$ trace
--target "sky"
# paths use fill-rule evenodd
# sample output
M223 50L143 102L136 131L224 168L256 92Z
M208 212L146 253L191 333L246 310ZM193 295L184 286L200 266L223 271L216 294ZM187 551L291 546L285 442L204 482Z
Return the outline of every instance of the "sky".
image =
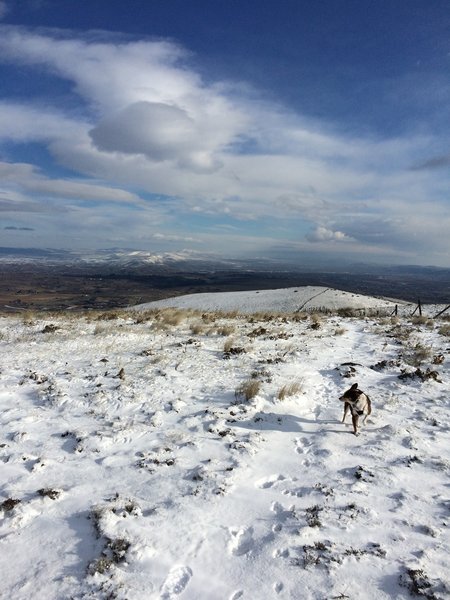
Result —
M340 261L450 266L450 3L446 0L188 0L0 0L0 246L85 250L119 248L234 258L264 258L306 264Z

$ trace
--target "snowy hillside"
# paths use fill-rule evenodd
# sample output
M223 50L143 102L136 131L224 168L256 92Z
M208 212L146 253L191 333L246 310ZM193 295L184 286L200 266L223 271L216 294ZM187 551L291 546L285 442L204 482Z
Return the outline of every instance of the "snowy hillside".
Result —
M173 310L40 317L28 314L1 318L0 428L0 597L17 600L42 599L212 600L331 599L449 598L450 446L449 322L443 319L346 318L313 314L276 316L206 314ZM350 423L342 424L343 407L338 397L355 381L372 398L373 412L357 438Z
M392 312L396 304L411 307L409 303L376 298L318 286L306 286L295 288L215 293L202 293L186 295L139 305L136 309L161 308L165 307L188 308L213 311L231 311L238 310L244 313L251 313L269 311L294 313L298 311L309 310L316 310L324 308L331 310L344 309L350 308Z

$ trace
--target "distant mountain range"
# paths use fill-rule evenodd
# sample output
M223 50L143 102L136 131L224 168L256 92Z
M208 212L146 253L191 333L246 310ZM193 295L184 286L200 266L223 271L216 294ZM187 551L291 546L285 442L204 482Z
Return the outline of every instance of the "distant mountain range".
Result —
M76 251L64 249L9 248L0 246L0 268L9 296L5 302L10 303L12 294L20 294L24 287L36 290L45 279L46 289L70 295L72 299L81 293L80 281L83 280L83 297L91 296L91 288L103 296L103 307L109 296L108 307L116 302L113 295L118 287L122 290L119 301L120 306L134 301L138 295L144 301L188 293L286 288L300 286L322 286L365 295L395 298L416 302L418 298L427 303L450 303L450 269L431 266L405 265L383 265L359 263L335 265L288 264L271 259L229 259L188 251L156 253L132 249L113 248L90 251ZM88 306L96 307L98 302L93 300ZM128 292L134 285L134 297Z
M14 261L28 263L43 263L48 262L68 264L105 264L112 263L125 266L162 265L168 265L178 267L194 265L210 270L220 267L241 269L245 268L283 271L292 272L296 271L301 272L375 273L439 274L443 275L450 274L450 268L432 266L410 265L390 265L367 263L343 263L339 266L322 263L318 265L312 265L287 262L266 257L247 259L225 258L210 254L186 250L159 253L125 248L113 248L90 250L75 250L48 248L22 248L0 247L0 262L7 262Z

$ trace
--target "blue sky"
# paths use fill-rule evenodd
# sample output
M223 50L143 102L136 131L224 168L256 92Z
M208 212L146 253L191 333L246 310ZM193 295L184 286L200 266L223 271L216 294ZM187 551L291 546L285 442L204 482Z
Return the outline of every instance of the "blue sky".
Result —
M300 264L341 260L449 266L450 234L450 8L448 0L327 0L310 1L158 0L93 0L88 3L72 0L0 0L0 246L88 249L122 247L161 252L181 252L236 257L276 257Z

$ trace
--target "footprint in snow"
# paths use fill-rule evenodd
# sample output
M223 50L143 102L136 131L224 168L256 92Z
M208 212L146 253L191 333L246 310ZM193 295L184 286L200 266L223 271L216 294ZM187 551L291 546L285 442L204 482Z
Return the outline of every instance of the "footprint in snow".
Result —
M253 534L253 527L247 527L249 528L244 527L244 528L235 529L231 528L229 530L231 537L229 544L229 550L233 555L238 556L244 555L252 549L254 545Z
M295 507L296 506L292 505L286 508L278 502L273 502L271 506L271 510L275 515L276 520L271 527L272 533L276 534L282 531L284 523L289 520L295 519Z
M306 454L310 451L310 447L312 443L308 438L304 437L300 438L296 438L295 442L296 444L296 452L299 454Z
M287 478L286 477L280 474L274 474L267 477L263 478L255 482L255 486L261 489L267 489L272 487L278 482L283 481Z
M314 451L314 455L320 457L328 457L332 455L332 452L329 450L325 448L318 448Z
M182 593L188 584L193 574L191 568L184 566L177 566L172 568L161 588L161 600L171 600L176 596Z

